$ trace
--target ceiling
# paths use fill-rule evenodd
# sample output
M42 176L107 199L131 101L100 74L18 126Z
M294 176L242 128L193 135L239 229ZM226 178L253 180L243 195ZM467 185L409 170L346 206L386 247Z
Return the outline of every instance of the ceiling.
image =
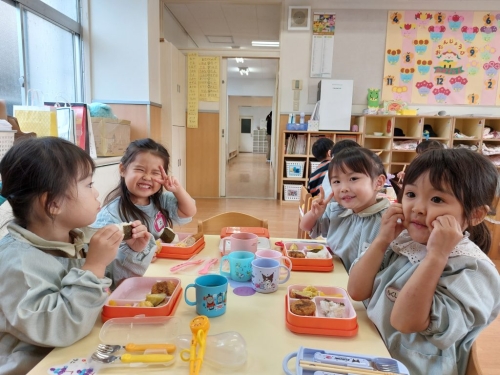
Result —
M241 50L247 53L253 51L277 51L280 47L252 47L252 41L279 41L280 35L281 11L281 1L247 1L243 4L236 1L192 1L169 0L163 2L170 12L189 36L195 45L201 50L231 50L235 52ZM228 58L228 78L275 79L278 68L278 61L275 59L245 58L244 63L236 63L235 59ZM249 75L240 75L238 67L249 67Z

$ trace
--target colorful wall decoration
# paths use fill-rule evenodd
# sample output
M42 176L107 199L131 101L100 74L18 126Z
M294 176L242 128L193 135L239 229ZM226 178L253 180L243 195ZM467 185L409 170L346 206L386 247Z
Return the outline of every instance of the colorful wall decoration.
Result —
M444 11L389 11L388 16L382 100L402 100L412 104L438 104L500 105L500 12Z

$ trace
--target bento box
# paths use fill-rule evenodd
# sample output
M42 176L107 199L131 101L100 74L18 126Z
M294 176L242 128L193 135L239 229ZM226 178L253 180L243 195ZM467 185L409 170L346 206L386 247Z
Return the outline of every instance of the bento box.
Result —
M334 269L333 258L325 244L309 242L294 241L292 242L284 242L282 248L283 255L289 257L291 261L293 271L305 271L328 272L332 271ZM319 258L320 255L325 257Z
M338 287L320 286L290 285L285 299L286 319L286 325L289 330L296 333L318 335L350 337L356 335L358 330L357 315L346 290Z
M269 232L267 228L257 227L222 227L220 237L223 238L230 236L231 234L238 233L251 233L255 234L259 237L264 237L269 239L270 237Z
M101 368L131 366L129 367L158 366L164 367L174 364L177 356L176 340L181 331L181 319L176 317L157 316L151 317L144 317L111 318L103 324L99 334L101 355L97 355L97 349L89 359L89 364L96 370ZM141 372L136 369L136 373Z
M315 375L332 374L337 373L334 366L339 366L343 373L347 371L352 373L375 374L389 373L393 374L410 375L409 370L400 362L392 358L371 356L362 354L342 352L304 347L300 347L298 351L288 354L284 359L282 363L282 368L286 375ZM289 361L296 357L295 372L290 371L288 365Z
M102 321L105 322L111 318L126 317L133 317L138 315L151 316L169 316L174 314L182 295L181 279L170 277L161 278L153 277L133 277L124 280L110 295L105 302L101 316ZM166 294L165 299L159 304L153 307L139 306L140 303L144 303L147 294L153 294L152 287L159 282L164 282L164 285L169 285L169 290Z
M160 258L165 258L186 260L191 258L205 248L205 240L203 236L195 242L192 246L187 247L183 247L175 246L176 244L162 243L162 250L155 255ZM192 235L192 233L177 233L180 241Z

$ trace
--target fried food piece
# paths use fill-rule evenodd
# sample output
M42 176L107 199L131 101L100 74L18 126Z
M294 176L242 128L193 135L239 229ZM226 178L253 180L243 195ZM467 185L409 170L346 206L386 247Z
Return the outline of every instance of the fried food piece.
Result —
M303 252L299 251L288 251L288 256L294 258L305 258L305 254Z
M290 308L291 312L297 315L304 316L314 316L316 311L316 306L314 302L310 300L306 300L300 299L301 300L292 301L290 304Z
M151 290L151 294L159 294L163 293L167 295L167 296L171 296L173 293L177 285L173 281L169 280L167 281L160 281L156 283L153 285Z
M291 298L302 299L311 299L315 296L314 295L312 292L306 291L302 291L294 289L293 288L290 292L290 296Z

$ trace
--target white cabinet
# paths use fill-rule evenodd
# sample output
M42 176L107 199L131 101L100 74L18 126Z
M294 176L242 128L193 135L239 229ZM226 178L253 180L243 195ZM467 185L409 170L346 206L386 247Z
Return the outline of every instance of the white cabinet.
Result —
M170 159L171 175L175 176L183 187L186 187L185 175L186 155L186 127L176 126L172 126L172 134L173 138L172 147L170 151Z
M257 129L253 130L253 153L267 153L267 149L268 147L266 135L267 135L267 130L265 129Z

